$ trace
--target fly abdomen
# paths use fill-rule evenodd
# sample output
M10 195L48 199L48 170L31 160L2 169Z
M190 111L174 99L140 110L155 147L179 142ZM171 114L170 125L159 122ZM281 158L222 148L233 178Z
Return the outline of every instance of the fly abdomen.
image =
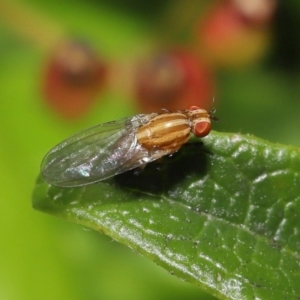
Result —
M138 142L145 148L149 150L156 148L165 150L170 153L177 151L183 144L187 142L191 131L190 123L188 119L184 114L180 113L164 113L166 114L161 114L155 117L148 123L139 128L136 135Z

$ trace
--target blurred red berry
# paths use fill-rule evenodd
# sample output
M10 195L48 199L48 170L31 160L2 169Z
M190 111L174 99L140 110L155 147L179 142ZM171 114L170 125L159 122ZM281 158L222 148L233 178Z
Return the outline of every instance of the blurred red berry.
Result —
M188 51L182 50L174 50L169 52L161 53L152 57L147 61L141 62L137 67L135 83L136 88L137 104L144 113L158 111L164 108L171 110L185 109L193 105L209 109L211 105L214 94L213 81L213 76L210 70L205 63Z
M209 61L216 66L238 66L253 62L261 58L268 48L270 31L269 24L272 8L267 12L266 10L260 11L258 7L254 8L250 3L255 4L248 0L224 0L216 3L208 12L204 18L198 25L196 31L196 37L197 43L200 47L199 51L204 54ZM271 0L260 0L262 2L271 2ZM261 22L264 16L266 22ZM254 9L257 9L256 14Z
M88 45L75 41L62 44L56 49L49 59L46 65L43 81L43 91L45 99L54 110L64 118L69 119L77 118L83 115L91 106L95 100L98 93L104 85L106 77L106 66L93 50Z
M234 7L251 23L254 25L262 26L262 25L266 24L268 25L271 21L275 13L276 7L277 9L278 1L276 0L250 0L252 1L246 0L226 0L231 2Z

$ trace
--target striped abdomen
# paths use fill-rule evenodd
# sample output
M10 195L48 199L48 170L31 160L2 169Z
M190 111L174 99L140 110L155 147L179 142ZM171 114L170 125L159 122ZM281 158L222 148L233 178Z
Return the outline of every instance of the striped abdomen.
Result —
M166 150L167 153L172 153L178 150L182 145L188 141L191 130L190 123L188 119L184 114L180 113L165 113L156 116L152 119L146 124L139 128L136 135L138 142L145 148L149 150L156 148Z

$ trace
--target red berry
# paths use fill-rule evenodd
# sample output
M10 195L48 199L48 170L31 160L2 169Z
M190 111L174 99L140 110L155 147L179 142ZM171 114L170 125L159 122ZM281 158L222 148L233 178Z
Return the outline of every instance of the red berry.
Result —
M265 24L269 24L273 17L276 9L277 7L277 0L250 0L252 1L246 0L226 0L231 2L234 7L251 23L254 25L261 26Z
M205 57L213 64L217 66L228 66L241 65L254 62L262 56L268 48L269 42L269 26L262 24L259 25L248 17L232 2L234 0L228 0L219 2L209 10L204 19L200 21L196 31L196 36L199 46L199 52L204 53Z
M136 92L138 105L143 112L149 112L158 111L163 108L171 110L182 110L194 104L204 108L210 108L214 93L212 73L205 63L191 53L185 50L173 50L168 52L162 53L150 58L147 62L143 62L138 66L136 74Z
M61 45L57 48L49 59L46 65L43 81L43 90L44 96L47 101L54 110L63 117L67 119L73 119L82 116L91 106L96 99L96 96L103 87L106 75L106 67L93 50L88 46L80 42L73 41Z

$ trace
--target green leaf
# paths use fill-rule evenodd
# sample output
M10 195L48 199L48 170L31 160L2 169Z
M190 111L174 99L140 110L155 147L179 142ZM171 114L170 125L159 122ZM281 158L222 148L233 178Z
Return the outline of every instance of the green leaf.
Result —
M133 170L97 184L70 189L58 188L47 184L39 176L33 195L33 206L37 209L92 228L108 235L152 260L180 278L197 285L221 299L300 299L300 155L299 148L274 144L249 136L213 132L208 136L200 141L186 145L177 153L170 157L166 157L159 163L148 164L138 175Z

